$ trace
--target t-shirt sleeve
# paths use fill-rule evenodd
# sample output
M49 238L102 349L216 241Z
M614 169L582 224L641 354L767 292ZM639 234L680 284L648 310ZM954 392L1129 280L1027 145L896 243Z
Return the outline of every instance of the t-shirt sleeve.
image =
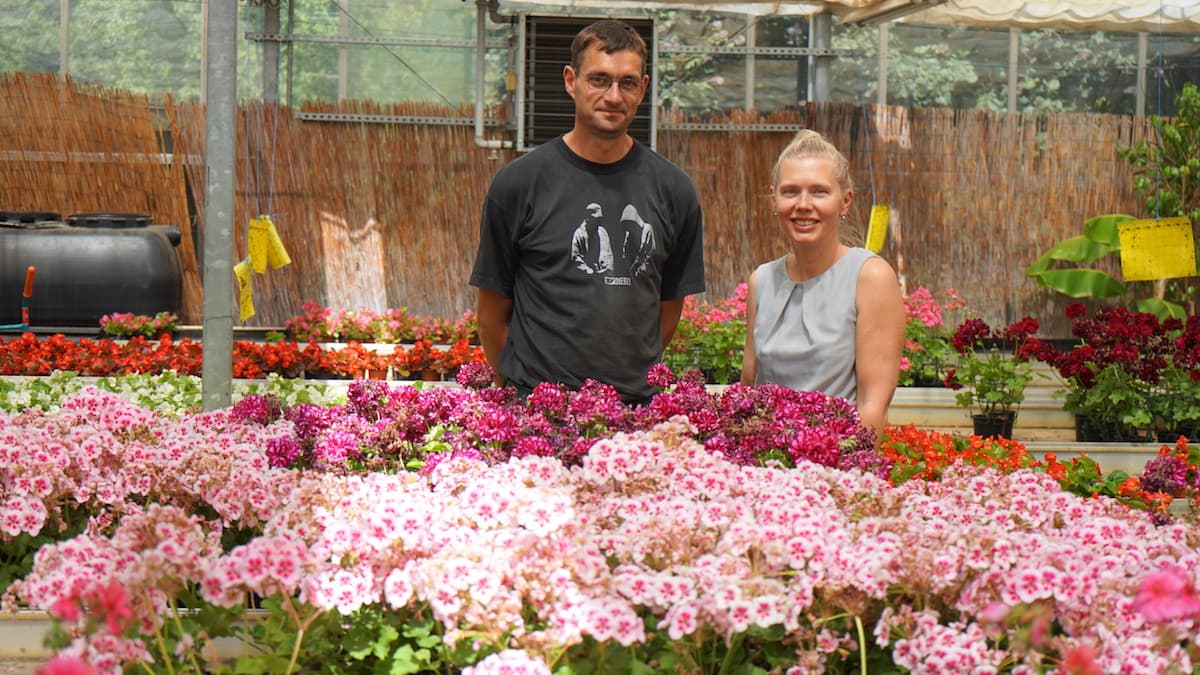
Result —
M510 214L496 199L493 186L484 202L481 215L480 238L475 260L469 282L471 286L494 291L508 298L512 298L516 268L519 257L513 234L515 224Z
M669 254L662 276L661 298L666 301L704 292L706 288L704 273L705 266L703 251L703 215L695 189L691 181L684 178L679 192L687 196L680 200L682 217L674 247Z

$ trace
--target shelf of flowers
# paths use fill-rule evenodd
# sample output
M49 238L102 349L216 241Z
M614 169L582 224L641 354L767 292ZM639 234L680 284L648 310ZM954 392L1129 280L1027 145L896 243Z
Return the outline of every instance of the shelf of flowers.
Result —
M234 378L259 379L274 373L285 377L313 379L354 379L368 377L376 379L427 380L450 379L464 363L485 361L482 348L465 337L450 344L439 344L427 339L405 344L299 342L294 340L267 341L234 340L232 354L232 370ZM46 375L55 370L73 371L86 376L98 376L171 371L181 374L198 375L202 372L202 342L188 338L176 339L169 335L153 338L138 336L126 338L73 339L63 335L39 336L29 332L7 339L0 336L0 375Z
M1061 459L1090 456L1107 470L1122 470L1134 476L1151 459L1157 455L1163 443L1149 440L1141 442L1087 442L1078 440L1077 416L1064 409L1064 388L1054 376L1053 368L1044 364L1033 364L1034 378L1025 391L1014 421L1012 437L1019 440L1029 451L1041 458L1050 453ZM889 423L897 426L910 425L962 437L968 436L974 431L971 410L957 402L955 390L943 387L909 387L897 388L889 413Z

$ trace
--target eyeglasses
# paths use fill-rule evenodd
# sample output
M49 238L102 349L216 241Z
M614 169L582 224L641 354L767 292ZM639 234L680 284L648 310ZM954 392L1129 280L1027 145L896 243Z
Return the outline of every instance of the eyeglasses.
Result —
M615 81L611 75L606 74L592 74L585 77L588 84L593 91L602 92L608 91L614 82L616 82L622 93L630 94L638 92L642 86L643 78L627 76Z

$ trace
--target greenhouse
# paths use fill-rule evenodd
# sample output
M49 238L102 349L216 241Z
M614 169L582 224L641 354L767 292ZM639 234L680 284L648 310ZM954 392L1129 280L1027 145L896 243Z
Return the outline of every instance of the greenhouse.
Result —
M1200 247L1200 7L1190 0L1107 3L1091 0L744 0L8 0L0 13L0 265L0 665L15 673L909 673L1191 673L1200 668ZM851 289L850 351L774 352L762 319L772 293L835 288L790 265L825 240L886 271L883 294ZM622 203L582 196L567 169L521 188L525 217L572 197L570 265L603 292L545 271L547 250L532 231L497 230L504 186L559 145ZM840 214L788 181L813 154L786 154L809 131L828 144ZM618 19L646 48L633 77L618 72L634 47L572 52L573 41L603 19ZM657 168L613 184L593 152L617 139ZM851 384L789 385L774 377L805 358L818 373L848 362ZM616 295L653 265L655 314L640 331L643 298ZM784 291L762 284L769 263L783 261ZM660 230L661 220L694 200L696 214ZM639 192L656 192L667 208L632 206ZM550 318L523 315L532 302L552 309Z

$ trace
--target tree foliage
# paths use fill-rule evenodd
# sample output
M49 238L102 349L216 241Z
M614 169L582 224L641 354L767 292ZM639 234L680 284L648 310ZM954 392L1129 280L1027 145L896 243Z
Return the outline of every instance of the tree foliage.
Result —
M473 41L476 12L471 3L436 0L291 0L280 7L281 32L335 38L339 35L363 39L415 38L460 46L297 41L281 45L280 91L292 104L347 98L379 102L426 101L458 106L474 98L474 49L460 45ZM168 93L185 100L199 98L204 3L198 0L70 0L69 5L68 71L76 78L155 96ZM924 26L900 22L889 27L888 102L901 105L1004 109L1007 105L1009 31L1002 29ZM1134 37L1120 34L1027 30L1020 33L1018 110L1022 112L1071 111L1130 112L1136 80ZM729 47L747 45L752 32L761 47L806 47L810 42L806 16L762 16L750 21L745 15L673 9L656 12L660 45ZM737 54L663 52L659 65L661 103L690 112L726 111L745 105L746 56ZM62 0L6 0L0 4L0 71L58 71ZM853 50L852 55L835 57L832 68L833 100L855 102L876 99L878 27L834 23L832 47ZM808 58L785 55L755 57L753 105L761 111L793 106L806 99ZM262 97L264 42L244 39L244 33L263 31L265 3L239 2L238 85L242 98ZM491 104L506 96L505 75L514 69L511 48L486 50L486 96ZM516 35L512 24L487 23L489 40L504 41ZM570 8L538 7L539 13L570 12ZM1186 35L1172 43L1186 46Z
M1194 83L1185 83L1176 101L1178 116L1171 118L1155 115L1148 118L1155 134L1151 140L1138 142L1120 153L1130 162L1134 172L1134 192L1144 199L1147 211L1161 217L1188 216L1194 224L1200 222L1200 91Z

